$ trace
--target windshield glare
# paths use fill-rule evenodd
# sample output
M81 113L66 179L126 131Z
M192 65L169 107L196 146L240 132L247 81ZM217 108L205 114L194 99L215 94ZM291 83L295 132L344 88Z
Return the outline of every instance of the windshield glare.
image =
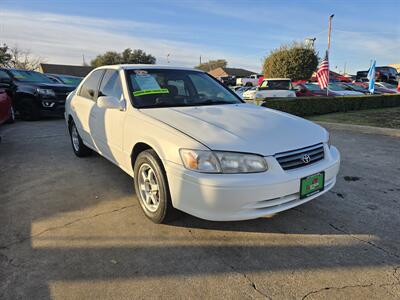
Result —
M58 76L64 84L75 86L78 86L82 79L81 77L70 76L66 75L58 75Z
M304 84L304 86L308 89L312 91L322 91L320 87L318 85L314 84Z
M134 106L141 108L160 107L187 106L226 104L233 104L242 103L233 92L223 86L208 75L204 73L195 71L185 70L148 69L146 70L130 70L126 71L130 92L133 97Z
M329 87L329 89L335 91L346 91L346 89L345 88L335 84L331 84L330 82Z
M20 70L10 70L10 71L15 79L22 82L28 82L47 83L53 83L49 78L42 74L34 71Z

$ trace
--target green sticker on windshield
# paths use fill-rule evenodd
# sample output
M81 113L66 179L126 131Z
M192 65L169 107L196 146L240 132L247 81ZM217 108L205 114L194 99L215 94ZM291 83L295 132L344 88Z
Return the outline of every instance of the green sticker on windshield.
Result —
M133 92L134 97L135 96L139 96L155 94L169 94L169 90L164 88L165 89L148 90L142 90Z

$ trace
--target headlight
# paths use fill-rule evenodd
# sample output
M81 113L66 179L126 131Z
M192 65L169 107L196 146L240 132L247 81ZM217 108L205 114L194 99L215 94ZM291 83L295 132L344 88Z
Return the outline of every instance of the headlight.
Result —
M330 134L327 130L328 139L327 140L327 144L329 148L331 147L331 143Z
M180 153L184 166L188 169L200 172L205 172L216 173L221 172L220 166L218 161L215 155L211 151L195 150L184 149L180 149Z
M212 151L181 149L180 153L184 166L188 169L199 172L214 173L248 173L263 172L268 169L267 163L262 156L251 154L245 154L233 152Z
M55 96L55 92L51 89L47 89L37 88L36 91L41 95L47 96L51 96L53 97Z

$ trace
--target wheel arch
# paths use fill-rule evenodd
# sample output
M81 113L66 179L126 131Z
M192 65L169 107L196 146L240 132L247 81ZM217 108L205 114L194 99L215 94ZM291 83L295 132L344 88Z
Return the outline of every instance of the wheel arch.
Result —
M160 160L161 162L161 166L165 173L165 168L163 162L163 158L162 151L156 144L146 141L138 141L133 147L131 153L131 165L133 173L134 173L134 166L138 156L142 152L150 149L154 151Z

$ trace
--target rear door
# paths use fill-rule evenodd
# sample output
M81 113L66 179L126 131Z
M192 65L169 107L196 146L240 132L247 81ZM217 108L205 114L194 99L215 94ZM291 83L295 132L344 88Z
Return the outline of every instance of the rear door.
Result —
M96 119L95 121L93 110L96 103L100 81L104 73L104 69L100 70L97 70L93 72L86 78L78 91L76 96L71 100L71 109L75 115L74 121L77 126L79 133L84 141L91 146L97 148L92 135L93 135Z

